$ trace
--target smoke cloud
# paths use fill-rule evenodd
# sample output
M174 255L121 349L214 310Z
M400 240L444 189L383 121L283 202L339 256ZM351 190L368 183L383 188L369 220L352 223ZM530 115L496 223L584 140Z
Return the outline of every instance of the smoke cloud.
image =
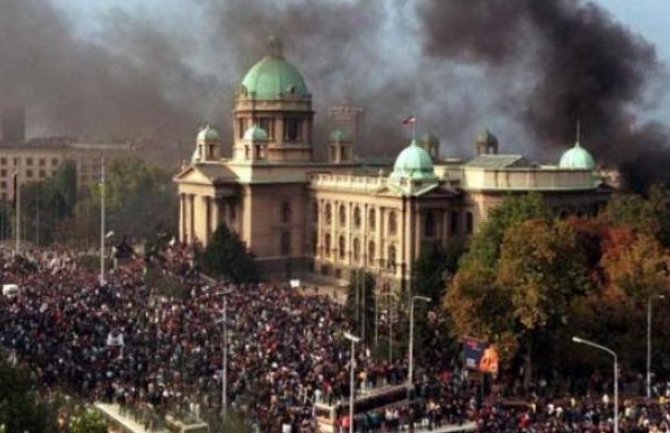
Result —
M0 105L26 105L30 133L74 136L83 139L106 139L121 138L169 140L173 143L187 131L192 132L199 116L201 107L195 107L192 101L202 99L216 81L193 74L191 69L181 61L181 54L169 37L120 15L112 18L103 31L103 38L116 41L115 49L76 38L68 21L46 0L3 0L0 16Z
M234 92L246 70L264 55L266 39L271 33L283 39L285 57L301 70L313 95L317 118L317 145L324 146L328 107L348 98L366 110L366 132L363 154L392 156L405 145L410 135L399 126L401 118L415 113L420 131L433 130L441 139L444 155L471 154L470 144L479 128L490 125L499 136L504 151L530 150L535 155L555 154L573 140L576 120L581 119L583 143L602 161L619 164L629 173L666 151L667 133L660 125L634 125L636 110L644 103L647 88L661 70L652 46L617 23L602 8L577 0L534 1L530 0L432 0L387 2L379 0L310 1L306 0L234 0L173 3L189 13L156 16L149 10L112 9L101 19L94 38L82 38L73 24L47 0L2 0L0 19L0 104L25 104L34 133L107 139L115 137L153 140L156 148L178 151L175 143L191 143L199 124L210 120L229 138ZM181 158L189 147L181 147Z
M632 172L658 168L658 159L670 160L667 133L657 124L635 125L635 113L646 101L644 96L648 85L661 71L653 46L618 24L603 10L593 4L574 0L541 1L525 0L508 1L498 0L459 0L447 1L429 0L421 3L419 14L424 26L423 47L427 55L437 58L471 62L504 73L514 68L520 60L530 67L529 92L512 105L514 118L522 122L542 143L550 146L565 145L567 137L573 136L577 119L582 123L582 141L602 161L620 165L635 187L643 187L656 176L661 176L665 171L654 170L643 177Z

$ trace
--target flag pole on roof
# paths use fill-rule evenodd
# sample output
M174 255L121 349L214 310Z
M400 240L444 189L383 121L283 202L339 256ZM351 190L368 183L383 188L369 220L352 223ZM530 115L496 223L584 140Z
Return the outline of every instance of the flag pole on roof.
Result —
M413 136L413 141L416 140L416 116L412 115L403 120L402 123L403 126L409 126L411 125L413 129L412 138Z

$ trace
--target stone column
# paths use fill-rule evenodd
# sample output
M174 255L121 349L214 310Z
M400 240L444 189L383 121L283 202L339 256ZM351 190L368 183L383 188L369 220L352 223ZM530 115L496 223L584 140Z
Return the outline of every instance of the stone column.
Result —
M211 221L212 223L211 228L211 232L214 233L218 227L219 225L220 211L219 213L220 200L216 198L212 198L211 200L212 216Z
M185 242L186 233L186 221L185 196L182 192L179 195L179 207L180 205L179 213L180 211L179 218L179 242Z
M382 234L384 227L383 221L385 208L381 207L377 207L375 214L376 221L375 242L375 259L376 263L372 264L378 269L382 268L382 260L384 256L382 246L381 244L382 240Z
M189 198L189 243L192 244L196 241L195 229L195 195L190 193Z

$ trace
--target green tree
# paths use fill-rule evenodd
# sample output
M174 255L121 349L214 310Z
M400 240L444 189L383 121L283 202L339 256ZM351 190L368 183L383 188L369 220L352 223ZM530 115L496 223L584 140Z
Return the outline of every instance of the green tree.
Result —
M199 256L199 262L206 273L213 277L224 277L236 283L242 283L256 281L258 276L254 256L246 247L237 234L229 229L225 224L221 224L213 234L205 250Z
M107 423L101 414L93 408L88 407L81 410L72 417L70 421L70 433L108 433L108 428Z
M74 162L66 161L59 166L54 175L41 181L27 183L21 187L22 219L26 228L25 237L38 245L50 244L55 238L58 225L63 221L72 216L76 201L77 194L76 187L76 168Z
M655 237L666 247L670 247L670 192L665 186L654 185L650 187L647 197L634 194L617 194L611 199L601 217L605 222L613 226L622 226L629 227L640 233L645 233Z
M172 181L171 174L161 169L150 166L138 159L128 159L126 160L116 160L110 165L106 175L105 190L105 197L106 225L108 229L135 239L142 240L152 237L157 231L176 232L178 217L178 202L176 188ZM93 208L94 212L81 211L77 218L91 218L99 224L101 200L101 190L100 185L96 185L91 188L88 197L83 200L89 200L91 204L81 203L82 210ZM92 227L97 225L83 222L82 227Z
M412 293L416 295L421 295L430 297L434 306L439 303L445 292L447 283L456 271L457 267L457 263L463 251L462 244L454 241L449 243L446 248L434 243L426 244L414 266L415 271L412 283Z
M54 408L41 401L37 396L34 384L31 380L27 371L13 367L5 361L4 353L0 358L0 425L5 426L7 432L55 433L57 428Z
M552 214L545 204L541 195L536 192L523 195L507 197L500 205L491 210L487 221L482 224L479 231L473 238L470 247L470 251L464 259L477 261L479 266L494 267L500 255L500 250L507 228L530 219L538 219L547 220L551 219Z

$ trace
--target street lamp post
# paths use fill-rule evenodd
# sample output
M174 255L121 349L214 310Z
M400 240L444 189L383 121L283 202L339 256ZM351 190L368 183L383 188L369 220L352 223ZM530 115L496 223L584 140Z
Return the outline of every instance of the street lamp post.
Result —
M414 325L414 310L415 302L418 300L426 302L430 302L431 298L424 296L420 296L416 295L411 298L410 315L409 355L408 356L409 360L408 365L408 385L410 389L413 384L413 343L414 335L413 337Z
M354 407L354 396L355 392L354 375L355 351L355 344L361 341L360 337L355 336L347 332L344 332L344 337L351 341L351 348L350 371L350 391L349 414L349 433L353 433L353 427L354 419L353 421Z
M223 305L222 318L221 320L223 328L222 337L222 417L225 422L227 412L227 360L228 354L227 331L227 297L233 292L229 290L228 291L218 292L201 296L202 297L223 296Z
M618 407L619 403L618 394L618 357L616 353L612 350L606 347L593 342L588 340L573 336L572 341L579 344L584 344L606 352L610 354L613 358L614 366L614 433L619 433L619 424Z
M650 295L647 300L647 348L646 383L646 394L647 398L651 398L651 366L652 344L651 340L652 318L652 302L653 298L664 299L665 295Z
M100 234L100 275L99 277L101 286L105 284L105 159L103 156L101 159L101 175L100 182L101 204L101 211Z

